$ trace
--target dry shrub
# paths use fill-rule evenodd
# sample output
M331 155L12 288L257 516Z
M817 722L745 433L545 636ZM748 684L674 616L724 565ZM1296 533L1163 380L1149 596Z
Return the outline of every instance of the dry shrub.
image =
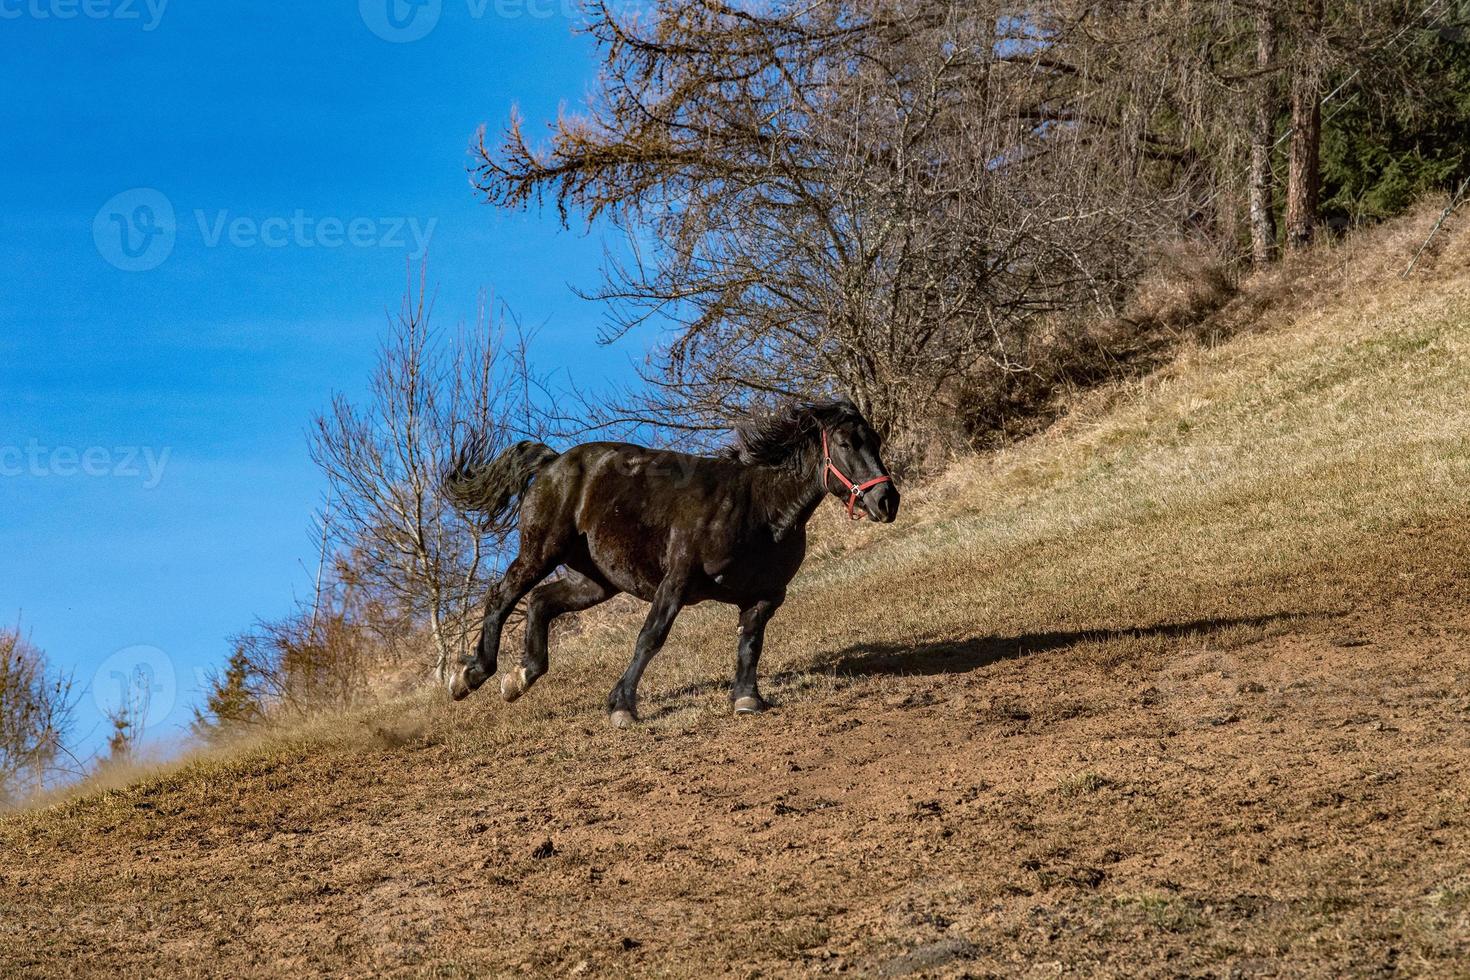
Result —
M352 566L343 556L319 596L279 619L261 620L234 639L234 650L224 669L210 677L205 710L196 713L195 732L211 740L236 735L240 730L287 723L381 699L417 685L424 678L423 663L434 645L430 632L353 574Z
M366 687L366 674L371 652L361 633L339 615L324 617L315 622L302 614L282 620L262 623L239 639L238 648L245 652L268 694L268 703L276 710L302 716L318 708L352 703Z
M1039 321L1016 356L1017 366L985 365L955 386L945 407L952 415L933 419L933 427L953 426L961 433L968 449L991 449L1030 435L1051 423L1075 393L1124 377L1135 376L1159 365L1186 340L1204 338L1212 316L1233 300L1239 289L1233 262L1216 250L1199 242L1181 242L1162 248L1117 317L1055 316Z
M1407 281L1422 283L1450 275L1470 257L1470 244L1461 233L1465 218L1455 214L1446 219L1430 242L1430 234L1444 209L1444 200L1426 200L1398 219L1356 229L1341 237L1323 241L1312 248L1288 254L1281 262L1250 273L1231 300L1206 317L1196 332L1202 341L1213 343L1241 333L1275 325L1285 316L1304 316L1339 304L1343 290L1368 286L1385 291L1406 282L1404 274L1422 246L1424 250Z
M43 653L26 639L18 628L0 629L0 805L11 805L41 788L63 752L63 742L72 724L74 704L70 677L51 671Z
M1231 261L1217 249L1198 242L1181 242L1161 251L1158 261L1142 279L1134 291L1122 322L1141 332L1162 331L1184 332L1196 327L1236 295L1238 283Z
M1345 287L1376 283L1386 290L1403 281L1403 274L1422 247L1409 282L1427 282L1450 275L1470 261L1470 237L1462 234L1467 218L1458 212L1445 218L1431 241L1429 235L1445 210L1444 200L1428 200L1401 218L1356 230L1342 237L1288 255L1279 263L1242 275L1230 257L1202 243L1178 243L1162 249L1131 295L1121 316L1090 319L1054 318L1036 330L1018 359L1028 367L1006 371L990 365L951 389L934 422L935 429L957 420L969 448L990 449L1015 442L1050 425L1084 393L1112 382L1137 378L1166 364L1177 352L1193 344L1212 346L1238 334L1279 324L1283 317L1303 315L1334 303Z
M1426 249L1415 268L1414 278L1419 279L1430 277L1443 278L1452 270L1465 268L1470 262L1470 236L1463 233L1470 220L1467 216L1467 206L1462 204L1460 209L1447 218L1437 237Z

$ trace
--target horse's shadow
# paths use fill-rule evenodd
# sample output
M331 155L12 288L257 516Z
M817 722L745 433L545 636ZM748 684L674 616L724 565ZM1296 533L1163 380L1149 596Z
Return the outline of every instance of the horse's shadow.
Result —
M983 637L964 640L906 644L856 644L819 659L814 668L782 672L775 677L784 681L815 673L857 678L884 675L928 676L967 673L999 662L1071 648L1080 645L1129 639L1207 637L1233 627L1260 628L1280 621L1305 618L1313 614L1294 612L1282 612L1245 617L1220 617L1125 628L1042 632L1001 637Z
M770 674L768 681L774 689L822 677L858 679L877 676L931 676L966 673L1005 661L1069 649L1083 644L1111 642L1124 639L1204 639L1231 628L1260 628L1280 622L1321 617L1332 614L1284 611L1244 617L1217 617L1122 628L1040 632L1007 636L993 636L954 641L855 644L820 656L802 665ZM728 678L702 680L659 696L665 707L648 716L652 718L678 710L690 698L708 697L728 686Z

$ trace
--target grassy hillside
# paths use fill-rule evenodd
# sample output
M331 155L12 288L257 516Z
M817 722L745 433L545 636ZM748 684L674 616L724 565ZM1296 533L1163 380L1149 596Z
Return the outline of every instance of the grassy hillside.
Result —
M639 613L633 603L601 611L554 637L552 675L514 707L486 696L453 706L435 692L0 822L0 973L307 974L786 974L1443 975L1470 972L1470 529L1470 236L1453 226L1409 282L1396 277L1429 226L1424 216L1310 258L1254 285L1218 318L1231 341L1189 350L1147 382L1092 395L1047 434L987 458L961 461L941 480L909 492L898 526L853 527L824 511L811 561L767 638L764 691L781 708L758 719L728 717L724 692L734 662L734 611L690 609L644 681L640 729L609 730L602 697L628 659Z

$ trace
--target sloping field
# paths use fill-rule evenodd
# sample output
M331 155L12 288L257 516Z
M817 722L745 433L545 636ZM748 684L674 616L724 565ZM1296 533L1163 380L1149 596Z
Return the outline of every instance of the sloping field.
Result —
M1427 224L1320 257L1276 290L1257 328L1211 349L1193 349L1146 383L1095 398L1046 435L990 458L959 462L945 478L909 494L899 525L851 528L824 511L814 556L768 636L764 690L780 709L755 720L725 713L736 631L733 610L690 609L644 681L642 728L609 730L601 700L628 658L638 613L631 603L577 623L553 641L553 673L514 707L482 695L457 706L434 694L182 767L136 784L0 820L0 973L46 975L764 975L1470 975L1470 367L1470 243L1454 236L1411 282L1395 278Z

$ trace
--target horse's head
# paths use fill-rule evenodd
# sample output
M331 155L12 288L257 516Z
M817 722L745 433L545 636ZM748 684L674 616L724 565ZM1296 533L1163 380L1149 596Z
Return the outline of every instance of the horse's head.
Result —
M814 476L825 491L840 499L854 518L864 515L882 523L891 523L898 515L900 496L881 458L881 438L852 401L838 400L814 403L791 403L770 413L759 414L736 427L736 443L726 451L727 457L749 464L786 468L804 479Z
M839 403L840 409L822 421L823 459L823 486L846 505L850 515L856 519L858 507L876 522L890 523L897 519L901 497L881 457L881 437L856 408L849 403Z

